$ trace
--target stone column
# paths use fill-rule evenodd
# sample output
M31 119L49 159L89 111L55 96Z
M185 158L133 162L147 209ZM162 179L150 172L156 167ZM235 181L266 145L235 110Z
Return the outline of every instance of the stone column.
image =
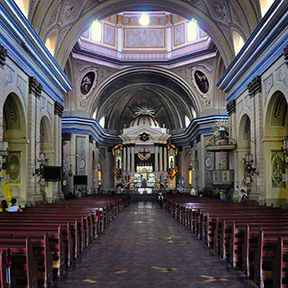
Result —
M0 44L0 95L4 95L3 94L5 87L4 82L5 84L6 79L4 67L5 65L7 54L7 49L5 49L5 47ZM3 117L1 117L0 120L0 141L3 141ZM3 193L2 192L2 184L1 182L0 189L0 201L4 200L5 198ZM0 106L3 113L4 101L4 97L0 97ZM2 165L2 159L0 159L0 165Z
M231 126L231 130L232 138L236 140L238 132L236 130L237 125L236 110L236 100L233 100L227 104L226 107L227 113L229 117L229 122ZM238 154L238 149L231 152L230 151L231 155L233 152L234 165L229 164L229 170L233 169L234 171L234 179L239 179L243 179L244 175L243 169L239 171L239 165L236 165L236 163L239 163L238 160L239 159L245 158ZM239 187L240 187L239 182L239 180L238 181L234 181L234 187L233 200L234 198L236 202L237 201L240 194Z
M128 153L127 157L128 155L127 160L127 170L129 173L130 175L131 169L131 165L130 167L131 161L131 148L129 145L128 148L127 155Z
M158 146L155 146L155 171L158 172L159 171L158 166Z
M62 139L61 140L62 134L62 117L64 109L63 105L57 101L55 102L54 111L54 138L54 153L55 151L54 157L54 161L53 165L57 166L61 166L63 164L61 163L62 157L62 149L61 145ZM60 182L53 182L52 189L52 191L53 195L52 194L53 199L48 199L49 202L56 199L63 199L64 197L61 184Z
M164 146L164 171L167 172L168 171L167 166L167 146Z
M160 158L159 163L160 161L159 165L160 163L159 171L163 171L163 147L162 146L158 147L160 148L159 155L160 153Z
M131 148L131 155L132 153L131 158L131 171L134 172L135 172L135 147L134 144Z
M34 77L29 77L29 89L28 102L29 100L28 109L28 139L30 140L30 144L27 147L28 156L27 159L28 168L26 173L27 177L27 189L26 200L28 205L32 203L39 203L44 201L43 197L40 190L39 179L36 175L32 177L32 176L35 171L35 169L39 168L39 164L37 160L39 158L40 146L40 99L43 87Z
M265 187L265 181L266 183L264 172L265 165L264 149L262 140L263 138L263 129L260 128L265 126L263 126L263 113L262 92L261 77L257 76L247 85L249 95L252 102L253 112L251 122L251 154L253 155L254 165L252 166L256 167L259 172L258 176L255 174L253 177L251 194L250 195L250 199L257 200L259 201L259 204L263 204L266 200Z
M123 146L123 164L122 162L123 168L123 172L126 172L127 170L126 166L127 164L127 150L126 146Z

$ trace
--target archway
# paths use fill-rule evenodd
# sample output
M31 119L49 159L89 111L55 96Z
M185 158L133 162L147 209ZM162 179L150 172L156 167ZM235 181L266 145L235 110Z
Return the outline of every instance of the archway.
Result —
M9 202L12 198L16 198L19 204L24 204L26 201L26 194L28 183L27 176L27 150L26 127L26 121L23 107L21 102L17 95L13 93L10 93L5 102L3 108L3 141L8 142L8 153L7 162L9 163L6 170L2 170L2 176L7 175L9 176L9 180L5 177L2 183L2 191L5 197Z
M50 136L53 135L52 130L51 124L48 118L49 117L43 116L40 122L40 153L44 153L45 157L45 165L50 165L50 163L53 163L53 137ZM43 201L46 202L51 202L53 198L53 191L57 191L57 187L53 187L58 184L56 182L56 184L52 182L45 182L40 181L40 191L43 197Z
M266 183L265 182L266 190L266 204L271 206L272 202L274 206L284 205L288 196L288 190L282 177L284 173L287 173L287 168L286 170L283 163L284 157L282 147L283 140L287 135L288 120L287 113L287 101L284 94L280 91L276 91L269 100L267 107L265 118L264 150L266 157L265 167Z
M239 123L238 136L238 141L237 145L238 151L238 178L239 180L238 187L240 191L243 187L246 191L247 188L247 193L250 194L251 190L251 183L252 179L250 174L248 170L247 169L245 159L245 155L250 154L251 154L251 122L250 117L246 114L244 114L241 119Z

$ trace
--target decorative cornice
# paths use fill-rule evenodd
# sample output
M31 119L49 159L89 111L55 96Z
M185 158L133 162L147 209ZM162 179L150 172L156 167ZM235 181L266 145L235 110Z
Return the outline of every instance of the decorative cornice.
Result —
M39 98L41 97L41 93L43 89L43 88L42 84L38 82L38 80L34 77L29 77L29 94L33 94L35 97Z
M286 65L288 65L288 44L285 48L284 46L283 52L284 58L284 62L285 60Z
M55 102L54 111L54 115L56 115L62 118L63 113L64 109L64 106L62 105L57 101Z
M254 97L257 93L261 93L262 92L261 77L262 76L256 76L250 83L249 82L247 86L248 90L248 95L249 93L250 97Z
M236 112L236 100L233 100L227 104L226 107L227 112L229 116Z
M0 65L3 66L5 65L5 63L7 55L7 49L5 49L5 47L0 44Z

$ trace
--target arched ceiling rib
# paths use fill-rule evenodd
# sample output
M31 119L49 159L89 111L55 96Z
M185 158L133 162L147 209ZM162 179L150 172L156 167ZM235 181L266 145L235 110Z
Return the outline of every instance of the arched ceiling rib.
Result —
M212 0L197 0L193 1L187 0L183 1L177 0L112 0L100 1L96 0L82 1L70 0L64 1L52 0L38 1L34 0L31 4L29 15L31 23L41 38L44 42L51 32L57 30L59 36L55 52L55 57L62 68L64 68L70 52L79 37L95 17L100 19L128 10L164 10L181 16L188 19L193 17L197 19L200 27L207 32L219 50L226 66L230 64L234 57L233 46L231 32L232 27L240 32L247 39L261 18L259 6L259 0L252 0L242 1L232 0L228 1Z
M96 119L99 121L104 115L106 119L105 123L109 133L114 133L123 129L125 123L127 126L135 115L135 108L141 106L148 106L154 109L155 116L160 123L165 125L172 132L182 132L185 127L185 114L192 121L191 106L196 111L198 111L196 103L192 95L181 84L171 77L150 71L139 71L136 73L131 72L120 76L112 81L96 95L94 103L92 105L92 113L97 109Z

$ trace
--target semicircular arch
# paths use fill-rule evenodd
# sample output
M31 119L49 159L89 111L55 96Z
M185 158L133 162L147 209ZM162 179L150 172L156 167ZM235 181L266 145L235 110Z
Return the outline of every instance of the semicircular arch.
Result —
M125 11L134 10L154 10L167 11L181 16L187 19L196 18L200 27L209 35L216 45L220 52L226 67L231 63L234 57L233 43L231 41L229 26L226 22L228 16L225 12L226 18L223 17L223 13L229 8L223 7L214 8L217 11L212 11L204 5L199 7L190 5L184 1L170 0L162 1L148 0L144 1L136 0L132 1L122 0L114 0L111 6L111 1L107 1L91 9L83 16L73 23L73 24L65 35L59 41L55 57L60 66L64 69L66 62L73 47L82 33L86 30L88 26L95 18L100 19ZM239 3L235 1L234 5L234 9L245 22L242 21L243 29L247 34L245 38L248 38L250 34L256 26L258 22L257 16L254 8L250 1L243 7L235 8ZM44 28L40 36L45 37ZM249 11L245 16L243 10ZM218 21L219 16L222 17L222 21ZM214 17L210 17L212 12ZM219 24L223 21L222 25ZM249 20L247 17L249 14Z

